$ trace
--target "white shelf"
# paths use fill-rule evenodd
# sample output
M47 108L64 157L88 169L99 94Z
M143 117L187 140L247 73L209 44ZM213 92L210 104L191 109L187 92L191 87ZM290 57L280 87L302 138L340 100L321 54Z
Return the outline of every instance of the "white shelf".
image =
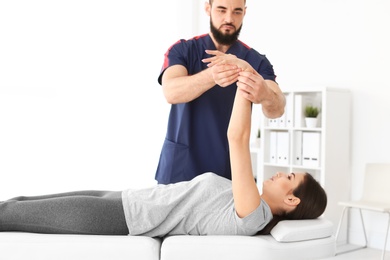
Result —
M324 215L337 226L342 209L338 205L338 201L349 199L350 189L350 132L351 98L350 93L347 89L326 88L310 89L285 92L287 102L284 115L280 119L272 120L263 117L260 124L261 136L260 149L251 149L254 173L260 190L263 180L270 178L278 171L287 172L307 172L313 175L326 190L328 197L328 205ZM307 102L320 108L319 121L316 128L307 128L304 123L303 110ZM279 136L282 140L281 144L275 144L274 137L277 141ZM287 160L281 158L282 164L278 159L286 154ZM313 155L302 158L303 149L306 155ZM278 148L283 152L278 153ZM318 158L315 157L318 151ZM276 161L273 156L277 156ZM302 139L305 139L304 145ZM316 144L312 142L317 140Z

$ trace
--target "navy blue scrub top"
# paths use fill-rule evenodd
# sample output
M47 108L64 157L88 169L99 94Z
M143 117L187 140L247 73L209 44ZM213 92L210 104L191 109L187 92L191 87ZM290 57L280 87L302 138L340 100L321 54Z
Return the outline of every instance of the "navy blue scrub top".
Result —
M163 145L155 178L161 184L165 184L191 180L196 176L206 172L213 172L231 180L231 173L227 135L227 131L237 87L235 83L231 85L223 88L216 85L191 102L171 105L166 136ZM158 80L160 85L164 70L173 65L181 65L187 68L189 75L195 74L207 68L207 64L203 63L202 59L210 57L204 50L215 50L216 48L211 38L207 33L188 40L181 40L172 45L166 53L163 65ZM245 60L266 79L276 80L273 67L266 56L249 47L239 40L231 46L227 52Z

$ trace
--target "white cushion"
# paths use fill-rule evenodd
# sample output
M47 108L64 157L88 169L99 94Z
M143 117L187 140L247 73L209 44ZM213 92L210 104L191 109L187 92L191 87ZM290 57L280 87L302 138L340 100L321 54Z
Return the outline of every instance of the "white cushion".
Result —
M131 259L144 260L160 260L160 254L161 240L142 236L114 236L92 235L68 235L46 234L40 234L16 232L0 232L0 259L15 260L84 260L88 259L99 260L127 260Z
M242 236L188 236L180 235L178 236L171 236L164 239L161 248L161 260L214 260L218 259L227 260L236 260L240 259L251 260L267 259L268 260L314 260L334 257L336 253L336 244L334 236L318 239L304 241L285 243L278 242L270 235Z
M277 242L292 242L309 240L323 238L331 236L333 233L333 226L332 222L324 218L320 217L321 218L306 220L290 220L280 221L270 232Z

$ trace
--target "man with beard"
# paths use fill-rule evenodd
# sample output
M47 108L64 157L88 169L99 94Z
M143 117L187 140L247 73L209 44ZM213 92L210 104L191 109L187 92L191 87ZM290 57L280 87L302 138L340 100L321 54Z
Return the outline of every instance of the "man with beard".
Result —
M265 56L238 40L246 10L246 0L209 0L205 5L205 10L210 18L210 32L187 40L180 40L171 46L166 53L161 72L157 81L162 85L165 98L171 105L166 137L163 145L155 178L161 184L166 184L189 180L205 172L213 172L231 180L231 173L229 155L229 148L226 134L237 88L236 83L241 67L227 63L230 57L236 57L248 63L256 74L250 87L246 89L246 98L256 104L261 104L264 115L272 119L280 116L284 113L285 99L278 85L275 81L276 77L272 65Z

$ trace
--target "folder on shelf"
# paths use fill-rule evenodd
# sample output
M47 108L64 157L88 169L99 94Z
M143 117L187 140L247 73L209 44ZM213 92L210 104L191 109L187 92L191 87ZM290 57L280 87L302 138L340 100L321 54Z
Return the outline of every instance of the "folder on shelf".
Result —
M268 126L271 127L278 127L278 119L276 118L269 118L268 121Z
M294 126L297 127L302 127L302 123L303 119L302 113L303 109L302 104L302 95L298 94L294 96Z
M284 113L281 117L277 118L277 126L280 127L286 127L285 118L286 120L286 114Z
M298 165L302 165L302 131L298 131L294 132L294 143L293 160L293 164Z
M286 99L285 114L284 112L285 118L285 126L288 127L288 128L293 126L293 94L290 93L285 95Z
M269 146L270 155L269 162L272 163L276 163L277 161L277 132L275 131L271 131L270 134L270 148Z
M319 167L320 165L320 158L321 138L321 134L317 132L303 132L302 135L302 164L303 166L312 167Z
M280 131L281 132L277 132L277 150L276 148L277 156L277 163L280 164L288 164L289 162L289 134L288 132Z

